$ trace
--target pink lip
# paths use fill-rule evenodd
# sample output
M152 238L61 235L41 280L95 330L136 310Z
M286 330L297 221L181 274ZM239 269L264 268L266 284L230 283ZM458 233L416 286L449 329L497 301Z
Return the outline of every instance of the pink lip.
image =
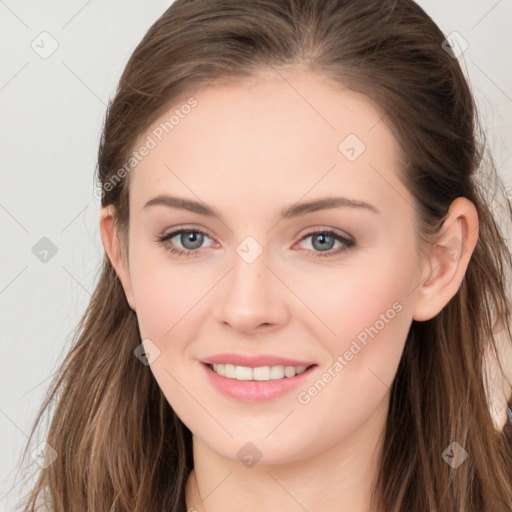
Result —
M253 356L230 353L224 353L208 357L202 360L203 363L212 364L231 364L239 366L253 367L270 366L278 366L276 365L300 367L301 366L309 366L315 364L313 361L302 361L263 354Z
M264 381L241 381L221 376L212 370L207 362L201 364L210 381L217 390L231 398L247 402L255 403L267 401L277 398L285 394L291 390L301 385L305 386L312 373L316 370L317 365L313 365L300 374L293 377Z

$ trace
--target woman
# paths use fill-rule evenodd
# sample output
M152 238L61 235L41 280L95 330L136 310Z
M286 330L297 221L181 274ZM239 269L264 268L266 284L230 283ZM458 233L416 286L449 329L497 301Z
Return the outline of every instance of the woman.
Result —
M512 460L509 412L510 381L495 355L510 353L510 255L478 173L497 179L493 164L483 158L473 97L453 51L434 22L413 1L177 0L149 30L129 60L106 116L99 154L100 228L106 255L102 275L61 372L43 409L59 394L47 441L57 455L43 470L24 506L33 511L36 497L45 489L51 511L176 511L287 510L371 512L440 511L486 512L512 510ZM504 399L493 401L488 388L499 383Z

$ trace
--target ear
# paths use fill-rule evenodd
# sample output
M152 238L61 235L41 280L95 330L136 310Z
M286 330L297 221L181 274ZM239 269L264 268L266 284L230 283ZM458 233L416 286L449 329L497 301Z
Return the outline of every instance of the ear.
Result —
M109 205L100 209L100 213L99 226L103 245L108 257L116 272L121 282L128 302L132 310L135 310L135 304L129 271L128 259L124 253L114 221L115 217L113 205Z
M474 249L477 243L479 230L478 214L473 203L466 198L458 197L451 204L441 229L426 258L422 263L422 282L417 290L413 313L413 319L417 321L426 321L436 316L457 292L461 284Z

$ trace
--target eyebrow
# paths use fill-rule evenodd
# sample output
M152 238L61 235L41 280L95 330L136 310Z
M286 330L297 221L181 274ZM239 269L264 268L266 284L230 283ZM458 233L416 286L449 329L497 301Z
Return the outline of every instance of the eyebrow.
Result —
M287 219L294 218L325 209L344 207L348 207L364 209L379 214L380 212L376 207L366 202L342 197L325 197L318 199L294 204L281 210L281 219ZM161 205L169 207L188 211L222 220L221 214L215 209L203 203L192 200L163 194L156 197L148 201L144 206L144 208L157 205Z

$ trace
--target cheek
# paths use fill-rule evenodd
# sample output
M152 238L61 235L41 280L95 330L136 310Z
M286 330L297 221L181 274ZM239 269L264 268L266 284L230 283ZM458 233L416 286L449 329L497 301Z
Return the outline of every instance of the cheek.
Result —
M130 270L132 286L141 336L161 340L171 337L174 328L206 291L205 285L195 280L189 266L174 263L166 253L164 247L146 249L135 247L130 257Z
M325 409L343 407L344 415L349 411L356 417L373 409L392 383L402 354L404 345L410 325L410 305L404 301L403 290L388 278L379 282L371 289L354 286L354 294L340 295L334 307L330 301L324 310L326 321L335 333L330 335L323 328L321 339L330 356L328 361L323 361L328 374L321 378L320 390L323 382L329 386L329 391L322 391L323 397L318 402L318 413ZM351 287L349 282L344 289L348 291Z
M210 287L195 282L189 268L167 262L161 257L150 259L140 255L134 255L131 266L132 272L132 285L136 303L136 313L142 341L148 339L158 347L159 353L149 367L167 400L181 417L189 421L190 397L183 386L196 397L199 393L189 381L189 368L187 364L188 354L188 344L198 330L201 323L197 316L200 311L200 300ZM191 417L201 413L196 411ZM148 343L148 348L153 347Z
M325 320L337 335L328 334L321 325L316 332L323 332L321 339L330 356L330 360L326 361L321 373L297 391L296 400L299 408L295 418L306 432L322 430L322 438L304 447L305 452L313 453L319 449L318 442L324 448L349 436L360 429L388 395L399 364L411 322L411 306L405 297L410 290L404 281L394 280L391 276L375 273L372 287L360 287L357 274L345 282L337 296L331 293L329 301L325 301Z
M415 281L415 260L410 248L406 254L401 248L387 246L379 252L373 252L371 265L362 258L360 263L343 267L329 269L322 276L314 275L306 281L300 293L305 297L310 308L322 322L316 322L316 334L325 341L331 354L339 354L349 350L353 341L358 340L362 346L369 345L370 340L388 339L390 343L400 343L401 339L397 339L398 333L407 333L410 322L410 311L414 295L410 292L418 285Z

